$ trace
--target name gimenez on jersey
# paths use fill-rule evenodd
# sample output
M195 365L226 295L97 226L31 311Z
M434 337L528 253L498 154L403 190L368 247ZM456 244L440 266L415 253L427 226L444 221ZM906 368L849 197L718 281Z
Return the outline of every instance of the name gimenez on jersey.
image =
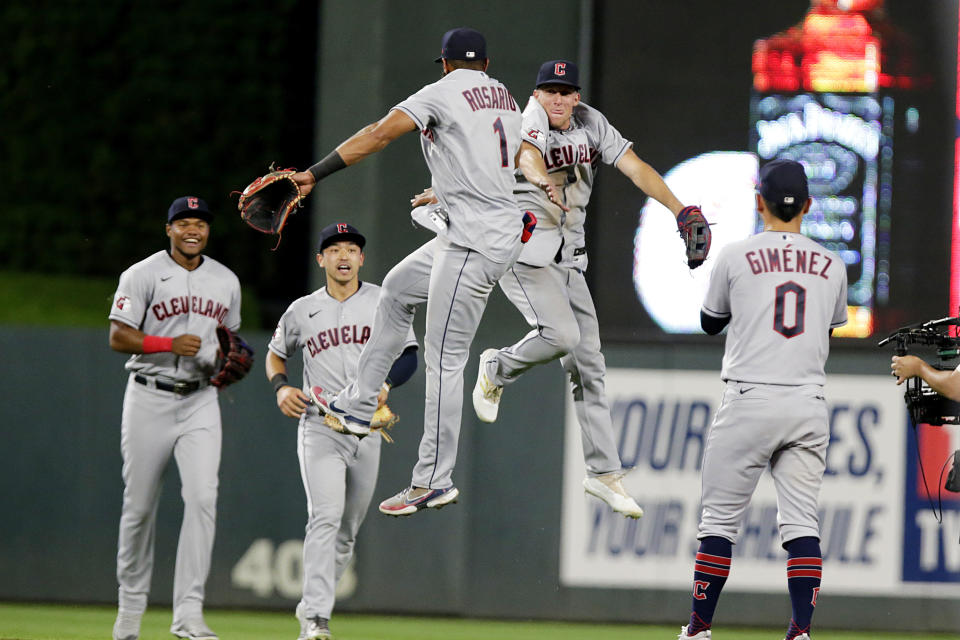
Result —
M313 357L330 348L350 344L363 344L367 342L371 333L371 327L367 325L360 326L356 325L341 326L319 331L315 336L308 338L305 344L310 356Z
M473 112L482 109L493 109L503 111L518 111L517 104L507 90L501 86L481 86L463 91L462 94Z
M802 273L819 276L825 279L829 279L828 270L833 261L831 257L812 250L803 250L787 247L783 248L769 248L749 251L743 254L754 275L773 272L796 273Z
M229 307L219 302L198 296L178 296L152 305L151 309L156 319L160 321L179 315L190 313L197 314L216 319L219 323L223 323L229 311Z

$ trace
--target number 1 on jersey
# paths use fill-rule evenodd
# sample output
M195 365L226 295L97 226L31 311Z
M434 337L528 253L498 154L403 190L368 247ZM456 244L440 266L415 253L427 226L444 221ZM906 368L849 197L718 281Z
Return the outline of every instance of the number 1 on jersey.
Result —
M507 148L507 140L501 118L498 117L493 124L493 128L499 136L500 140L501 167L509 167L509 160Z

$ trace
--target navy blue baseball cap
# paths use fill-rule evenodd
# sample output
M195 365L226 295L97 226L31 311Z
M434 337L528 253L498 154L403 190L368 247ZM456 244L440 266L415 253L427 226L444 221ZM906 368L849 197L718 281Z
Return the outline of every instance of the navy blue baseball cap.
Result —
M542 64L537 75L536 87L549 84L568 85L578 90L580 89L579 78L579 73L577 65L573 62L565 60L551 60Z
M762 166L759 173L760 181L759 191L763 198L769 202L781 206L793 206L802 207L809 197L807 176L802 165L796 161L785 159L775 159Z
M351 241L355 243L363 250L366 240L359 230L347 223L334 223L322 229L320 235L320 242L318 251L322 253L329 245L339 241Z
M443 59L454 60L481 61L487 58L485 38L480 32L470 28L456 28L446 32L442 39L440 56L434 61L438 63Z
M174 200L168 210L168 224L176 219L185 218L198 218L207 221L208 223L212 221L213 215L205 201L195 196L184 196Z

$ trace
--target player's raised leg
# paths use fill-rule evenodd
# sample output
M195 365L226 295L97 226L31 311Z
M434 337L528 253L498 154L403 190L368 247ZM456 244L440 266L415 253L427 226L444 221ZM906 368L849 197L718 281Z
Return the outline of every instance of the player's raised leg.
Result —
M479 419L484 422L496 421L502 389L534 366L552 361L573 349L580 339L580 331L567 298L564 269L549 267L533 267L517 263L500 280L500 287L533 329L518 342L502 349L487 349L481 355L477 379L473 392L474 409Z
M426 302L437 239L424 244L391 269L383 281L371 334L362 351L357 365L358 377L347 386L333 401L333 412L368 423L377 408L377 395L394 362L406 343L409 330L415 315L416 305Z
M583 482L585 491L605 501L616 511L628 517L638 518L643 515L643 510L622 486L623 471L605 388L606 367L599 336L599 325L594 304L583 274L573 269L566 269L568 301L579 328L580 340L571 352L560 359L569 376L575 411L581 430L581 438L587 474Z
M393 515L408 515L426 507L440 507L456 500L458 492L453 485L452 473L455 464L462 416L463 390L463 372L469 356L469 350L491 291L509 264L494 262L477 251L460 247L439 237L433 266L427 306L425 363L426 373L426 395L424 413L424 430L419 449L419 458L412 475L411 487L380 503L381 512Z

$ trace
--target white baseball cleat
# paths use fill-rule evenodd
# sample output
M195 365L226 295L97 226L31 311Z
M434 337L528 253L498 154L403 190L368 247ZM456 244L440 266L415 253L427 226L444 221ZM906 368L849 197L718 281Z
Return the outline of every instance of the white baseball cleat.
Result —
M187 640L219 640L218 636L208 627L202 618L196 618L173 624L170 629L171 633L179 638Z
M811 640L810 636L806 633L805 633L798 635L793 638L788 640Z
M118 610L117 618L113 627L112 640L138 640L141 622L141 615L120 610Z
M477 380L472 395L474 408L477 416L482 422L491 423L496 420L503 387L495 385L487 375L486 371L488 363L496 360L497 349L491 348L481 352Z
M608 504L613 510L631 518L639 518L643 516L643 511L633 498L626 493L621 481L625 474L621 472L612 472L596 476L589 476L584 479L583 486L586 492L599 498Z
M307 620L307 625L305 631L304 640L332 640L332 635L328 623L328 619L319 616L315 616Z
M682 627L680 635L678 636L678 640L710 640L711 636L711 630L709 629L700 632L696 634L691 636L687 635L688 626Z

